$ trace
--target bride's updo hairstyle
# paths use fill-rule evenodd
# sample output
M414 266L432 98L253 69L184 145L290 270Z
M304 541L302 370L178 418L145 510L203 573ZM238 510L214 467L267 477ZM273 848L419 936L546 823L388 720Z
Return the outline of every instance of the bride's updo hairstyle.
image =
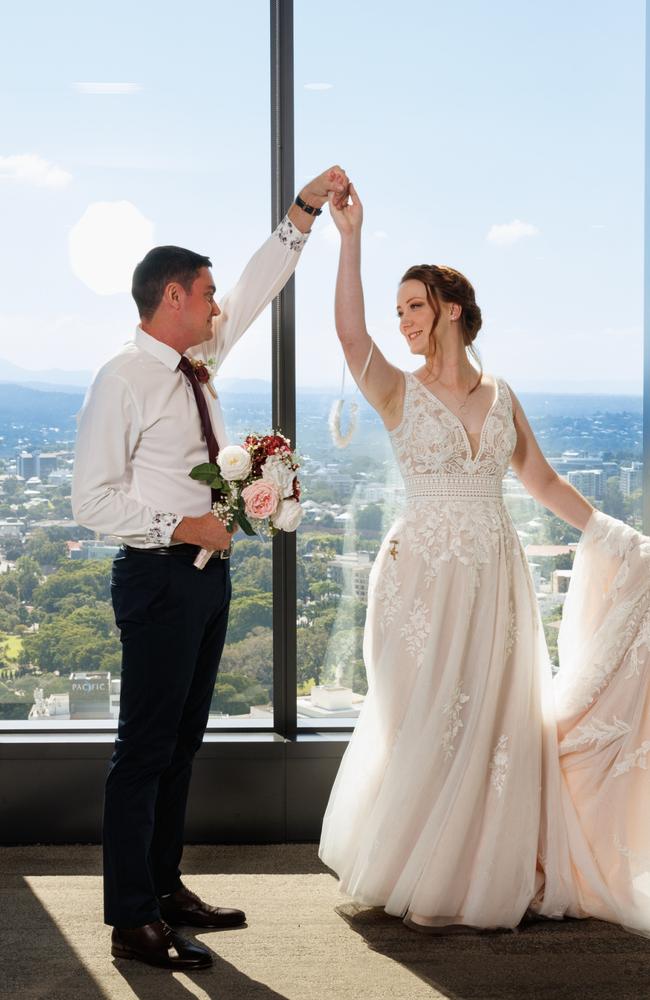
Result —
M467 278L461 273L453 268L441 265L424 265L411 266L401 278L400 285L409 280L418 280L426 286L427 299L433 310L435 318L429 335L430 353L426 359L427 368L431 364L436 351L435 331L441 314L440 302L455 303L461 307L460 324L464 345L471 361L475 362L479 371L479 377L471 392L481 383L482 363L473 343L482 325L481 311L476 302L474 288Z

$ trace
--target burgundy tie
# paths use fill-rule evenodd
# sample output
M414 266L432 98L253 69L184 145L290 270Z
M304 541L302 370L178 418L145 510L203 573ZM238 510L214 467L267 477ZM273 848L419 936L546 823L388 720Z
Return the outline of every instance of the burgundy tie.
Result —
M178 368L187 378L192 388L198 409L204 437L208 448L208 455L210 463L216 463L219 447L213 430L208 407L204 394L191 362L186 356L181 356ZM219 491L212 490L212 502L219 498Z

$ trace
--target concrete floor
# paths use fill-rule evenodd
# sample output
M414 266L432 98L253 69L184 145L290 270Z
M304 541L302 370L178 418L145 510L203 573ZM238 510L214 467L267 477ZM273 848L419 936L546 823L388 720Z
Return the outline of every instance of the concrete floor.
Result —
M110 958L110 929L102 925L101 852L96 846L0 848L2 903L0 910L0 996L31 1000L119 1000L136 997L145 1000L214 1000L416 1000L438 998L454 1000L579 1000L650 1000L650 941L597 921L539 922L512 933L417 934L380 910L357 907L338 893L337 882L318 861L315 845L187 847L184 860L185 881L215 904L240 906L248 912L248 926L231 931L199 933L195 936L215 953L213 968L186 976Z

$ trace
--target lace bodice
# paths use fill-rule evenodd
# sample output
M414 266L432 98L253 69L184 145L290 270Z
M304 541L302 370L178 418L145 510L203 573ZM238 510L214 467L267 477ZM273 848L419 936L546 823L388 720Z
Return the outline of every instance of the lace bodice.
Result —
M500 494L502 480L506 473L516 442L516 432L513 420L511 399L506 382L497 377L495 399L484 421L476 454L472 458L472 449L466 430L458 417L411 373L405 373L405 396L402 422L390 434L396 458L407 487L407 493L419 483L435 483L443 485L447 494L461 497L483 492L487 496Z

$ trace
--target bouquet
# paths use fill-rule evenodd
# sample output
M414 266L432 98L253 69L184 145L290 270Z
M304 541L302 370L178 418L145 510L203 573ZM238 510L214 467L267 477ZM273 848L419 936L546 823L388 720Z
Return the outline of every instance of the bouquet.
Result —
M243 445L229 445L219 451L216 463L203 463L193 468L190 473L191 478L204 483L219 494L213 503L212 512L231 532L237 523L247 535L275 535L279 530L296 531L304 513L300 504L300 484L296 474L299 464L287 438L278 433L261 436L252 434L246 437ZM213 553L203 548L193 564L201 570Z

